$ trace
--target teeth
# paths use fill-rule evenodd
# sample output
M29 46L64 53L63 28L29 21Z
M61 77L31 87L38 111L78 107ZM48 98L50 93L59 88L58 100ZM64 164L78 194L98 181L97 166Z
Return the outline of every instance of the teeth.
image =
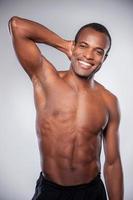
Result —
M90 67L93 66L89 63L79 60L79 64L80 63L86 66Z

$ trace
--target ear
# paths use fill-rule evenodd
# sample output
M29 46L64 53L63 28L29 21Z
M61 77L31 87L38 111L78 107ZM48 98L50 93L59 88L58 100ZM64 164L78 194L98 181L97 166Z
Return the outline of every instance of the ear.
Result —
M105 61L108 56L108 54L105 54L103 62Z

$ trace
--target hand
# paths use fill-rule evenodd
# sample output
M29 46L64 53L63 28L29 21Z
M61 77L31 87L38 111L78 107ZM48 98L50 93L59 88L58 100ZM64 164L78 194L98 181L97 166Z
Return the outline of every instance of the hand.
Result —
M66 41L67 43L66 42L67 46L66 50L67 48L66 54L70 61L71 59L72 53L72 49L73 41L69 40L69 42L68 40Z

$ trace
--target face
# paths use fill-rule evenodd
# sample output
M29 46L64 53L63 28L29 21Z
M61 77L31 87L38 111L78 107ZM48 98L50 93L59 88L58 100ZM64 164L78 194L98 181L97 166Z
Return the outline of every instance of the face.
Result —
M86 28L88 29L84 29L80 34L78 40L76 44L73 44L72 51L71 64L71 68L74 72L77 75L81 77L88 78L92 77L100 68L106 57L106 54L109 47L109 40L107 35L106 37L106 34L96 31L91 28Z

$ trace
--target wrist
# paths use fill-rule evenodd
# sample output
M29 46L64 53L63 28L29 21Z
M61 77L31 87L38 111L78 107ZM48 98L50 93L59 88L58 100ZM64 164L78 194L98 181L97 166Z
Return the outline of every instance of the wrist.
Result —
M70 60L71 59L72 51L72 46L73 42L70 40L64 40L64 51L63 51L67 56Z

